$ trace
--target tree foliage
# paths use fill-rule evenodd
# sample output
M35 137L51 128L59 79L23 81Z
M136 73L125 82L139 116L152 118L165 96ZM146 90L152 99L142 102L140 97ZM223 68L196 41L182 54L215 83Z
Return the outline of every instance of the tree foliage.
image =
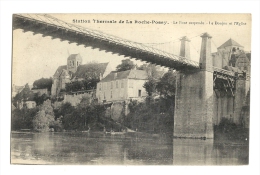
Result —
M37 106L42 105L44 102L45 101L51 98L46 94L44 94L40 95L40 93L36 93L34 96L34 101L35 101Z
M133 62L129 59L124 59L126 60L122 60L121 63L122 64L119 64L116 68L116 69L118 72L123 71L130 70L134 68L135 66Z
M53 108L51 105L51 101L50 100L46 100L39 108L39 110L34 118L32 122L33 122L33 129L37 131L48 131L50 128L50 126L53 126L55 121L54 115Z
M21 109L16 109L12 111L11 120L11 130L29 129L33 129L33 122L32 124L33 119L36 115L39 109L38 108L26 109L28 108L23 108Z
M167 133L171 134L173 131L173 118L172 111L170 110L174 109L169 104L165 106L162 106L166 104L167 103L165 103L160 100L161 101L153 101L149 103L144 102L132 101L128 105L130 112L125 118L124 122L122 123L128 127L134 130L137 130L142 132L163 133Z
M145 82L143 86L145 89L149 97L151 97L156 91L157 81L155 79L150 77L149 79L148 77L148 81Z
M52 83L53 81L51 77L49 78L42 78L34 81L33 85L33 89L46 89L47 87L48 91L51 91Z
M159 93L165 98L173 98L175 94L176 86L176 73L172 72L173 71L168 71L168 72L164 74L162 78L160 78L160 80L157 84L156 88Z
M30 88L28 84L28 82L24 87L21 92L17 93L16 95L13 99L13 103L17 108L17 102L19 102L19 103L28 98L33 94L31 94L32 92L31 93Z
M71 83L66 83L65 87L66 91L67 92L76 91L89 90L96 89L96 86L99 81L99 79L84 79L86 80L75 81L69 82Z

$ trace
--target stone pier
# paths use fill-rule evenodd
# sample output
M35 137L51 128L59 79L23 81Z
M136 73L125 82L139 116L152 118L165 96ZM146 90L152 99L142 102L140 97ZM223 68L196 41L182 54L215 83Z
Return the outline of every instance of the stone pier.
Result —
M211 36L207 33L205 33L201 36L202 40L200 55L200 69L195 72L179 71L177 76L176 83L175 107L174 124L174 137L197 138L205 138L209 139L214 137L213 130L214 105L215 99L213 91L213 72L212 68L211 47ZM181 49L180 56L184 57L189 58L190 53L189 52L189 41L185 36L181 40Z

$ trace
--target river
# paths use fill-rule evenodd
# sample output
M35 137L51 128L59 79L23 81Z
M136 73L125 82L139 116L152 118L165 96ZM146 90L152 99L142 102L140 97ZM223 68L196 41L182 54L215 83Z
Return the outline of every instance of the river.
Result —
M172 139L171 137L137 133L130 133L119 135L114 135L102 133L61 132L36 133L27 132L12 132L11 137L11 164L33 164L82 165L244 165L248 164L248 158L249 147L247 143L227 142L217 142L213 140L187 139Z

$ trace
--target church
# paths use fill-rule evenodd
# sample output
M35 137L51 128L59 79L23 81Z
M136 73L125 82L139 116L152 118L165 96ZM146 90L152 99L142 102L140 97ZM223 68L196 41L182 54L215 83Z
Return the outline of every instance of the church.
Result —
M73 81L79 81L83 80L89 76L98 76L101 78L106 76L111 72L111 68L109 63L92 63L82 64L82 58L80 54L71 54L67 59L67 65L63 65L58 67L53 76L53 82L51 90L51 94L53 98L54 97L59 96L60 92L65 91L66 85L66 83L69 83ZM95 64L97 70L93 71L93 64Z

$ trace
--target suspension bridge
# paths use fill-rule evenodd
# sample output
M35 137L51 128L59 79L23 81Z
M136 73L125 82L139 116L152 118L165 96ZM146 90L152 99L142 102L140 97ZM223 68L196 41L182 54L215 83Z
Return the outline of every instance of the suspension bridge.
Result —
M175 100L174 131L174 136L181 137L202 138L200 137L213 138L213 129L214 119L219 117L220 106L216 89L224 89L224 91L230 91L233 97L233 109L241 107L240 95L236 88L240 82L240 75L234 72L213 66L211 52L211 36L207 33L199 35L202 39L200 53L200 58L199 62L191 60L190 50L189 46L190 40L186 37L180 38L181 43L180 54L176 55L154 47L156 44L148 44L140 43L128 40L99 31L68 23L47 14L13 14L13 30L17 29L21 29L25 32L30 31L36 34L42 34L42 37L49 36L53 39L59 38L62 42L66 40L70 43L74 43L95 49L97 48L101 51L109 52L123 56L151 63L157 65L173 69L179 72L177 78Z

